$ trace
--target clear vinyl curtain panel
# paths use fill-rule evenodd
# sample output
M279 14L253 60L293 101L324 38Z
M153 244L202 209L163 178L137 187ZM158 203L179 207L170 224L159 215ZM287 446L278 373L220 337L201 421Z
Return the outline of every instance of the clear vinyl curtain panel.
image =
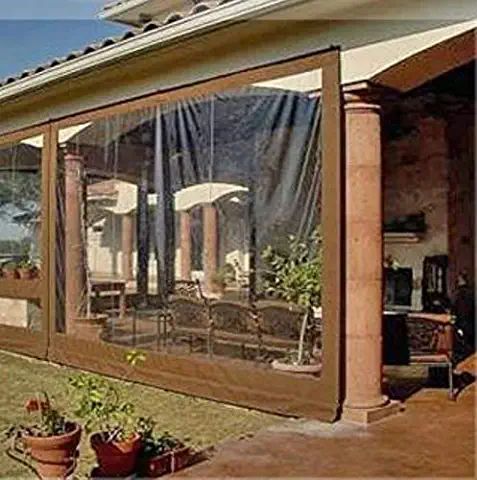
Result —
M318 225L321 179L320 142L320 101L305 94L255 87L249 87L230 92L178 102L158 108L156 155L163 167L156 166L156 192L166 200L161 206L167 211L176 212L214 204L217 210L219 238L219 268L235 265L247 274L260 273L260 252L269 244L276 246L286 243L289 234L305 239ZM170 247L172 243L165 240L166 232L178 231L164 221L172 217L172 213L159 212L156 225L161 263L172 268ZM203 229L192 228L193 242L192 266L201 267L203 257ZM168 172L169 178L164 177L163 172Z
M0 295L0 325L36 331L41 330L41 295L40 282L42 267L42 260L41 238L42 234L41 209L42 202L41 181L42 147L44 139L43 135L39 135L0 147Z
M57 289L56 321L58 331L92 340L179 354L218 355L267 364L298 346L304 310L280 297L281 304L270 305L266 285L269 266L263 256L269 246L283 255L289 255L291 235L305 244L320 223L321 177L321 105L319 97L296 90L251 86L211 95L186 99L61 129L58 140L56 257ZM264 325L258 329L257 314L252 308L259 308Z

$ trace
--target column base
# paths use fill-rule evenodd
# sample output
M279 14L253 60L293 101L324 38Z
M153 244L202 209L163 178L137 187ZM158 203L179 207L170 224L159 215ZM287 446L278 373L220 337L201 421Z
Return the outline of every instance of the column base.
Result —
M403 408L401 402L397 401L390 401L385 404L380 406L368 408L360 408L344 407L341 417L341 420L353 422L367 425L373 423L400 412Z

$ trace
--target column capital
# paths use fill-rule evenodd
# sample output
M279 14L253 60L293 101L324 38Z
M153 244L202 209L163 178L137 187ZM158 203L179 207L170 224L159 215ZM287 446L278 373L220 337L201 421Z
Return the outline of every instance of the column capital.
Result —
M84 162L84 156L77 154L66 152L64 156L64 161L67 162Z
M365 112L375 112L379 113L381 110L381 105L390 92L378 87L366 87L368 88L350 89L344 92L345 110L348 111L367 113Z

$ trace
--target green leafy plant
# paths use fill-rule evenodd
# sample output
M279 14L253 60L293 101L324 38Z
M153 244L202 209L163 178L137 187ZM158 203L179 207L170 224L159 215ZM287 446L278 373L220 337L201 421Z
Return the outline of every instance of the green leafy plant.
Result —
M286 301L298 304L305 308L316 307L321 304L323 259L322 244L322 238L320 232L315 230L306 242L301 241L294 236L289 236L288 251L283 254L269 245L262 253L262 258L265 263L264 288L267 293Z
M17 268L27 269L31 270L36 268L36 267L33 261L28 257L23 257L18 263Z
M81 374L68 380L71 388L72 386L73 397L77 405L74 414L83 420L85 430L89 433L95 430L101 433L103 440L108 443L114 441L120 441L130 436L134 431L134 422L133 417L135 408L133 404L122 399L118 389L109 382L96 375L88 374Z
M118 388L111 382L98 375L82 373L67 379L76 406L74 414L83 420L85 431L89 433L96 431L101 434L102 440L107 443L115 441L121 441L131 437L137 431L138 425L135 415L135 407L133 403L124 400ZM123 377L124 380L133 368L140 362L145 361L145 355L137 350L131 350L126 353L126 360L128 368Z
M142 457L149 458L160 456L168 452L184 447L184 442L173 436L168 432L166 431L160 434L155 434L154 431L157 424L149 417L142 417L138 419L137 426L137 431L143 440Z
M290 236L287 250L284 254L270 245L262 252L262 258L265 264L263 279L265 292L277 298L302 306L305 310L301 328L298 352L295 360L287 359L293 363L302 364L312 361L304 354L304 342L309 320L313 315L313 309L321 305L322 292L323 246L322 236L319 230L315 230L306 241L301 241L294 236Z

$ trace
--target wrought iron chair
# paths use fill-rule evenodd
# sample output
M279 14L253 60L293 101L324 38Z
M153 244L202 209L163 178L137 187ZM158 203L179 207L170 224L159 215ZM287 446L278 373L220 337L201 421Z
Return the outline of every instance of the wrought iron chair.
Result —
M408 315L407 321L409 347L410 353L410 363L424 365L430 367L441 367L446 368L448 373L449 393L449 399L455 400L454 387L454 340L456 335L453 317L447 314L424 314L415 313Z
M250 360L258 360L262 351L262 347L261 332L259 314L254 304L234 301L220 300L212 302L210 307L211 313L211 342L212 354L216 353L218 348L229 351L232 358L238 349L240 358Z
M204 296L199 281L179 281L175 283L175 290L174 294L169 296L164 316L165 324L163 329L164 341L166 348L170 345L174 345L185 343L189 346L189 353L206 350L207 354L211 355L211 321L210 300Z
M257 307L260 314L261 323L260 323L262 342L262 348L265 356L270 360L283 356L293 350L297 349L300 337L300 330L305 313L305 309L297 305L288 303L281 300L262 300L257 303ZM311 352L320 347L321 323L319 319L309 318L305 341L307 347Z

